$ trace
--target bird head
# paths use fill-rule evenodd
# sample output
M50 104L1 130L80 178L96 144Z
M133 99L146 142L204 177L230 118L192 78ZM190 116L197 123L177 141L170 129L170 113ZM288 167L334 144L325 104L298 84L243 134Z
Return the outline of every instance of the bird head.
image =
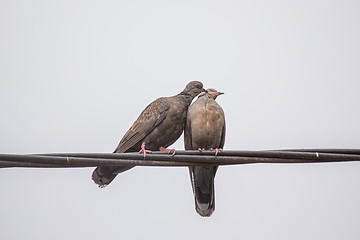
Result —
M198 81L192 81L191 83L190 81L182 92L184 94L189 95L193 98L197 96L199 93L204 92L205 92L205 90L202 83Z
M206 95L210 98L214 99L214 100L220 95L224 94L223 92L219 92L216 90L212 88L208 89L207 88L206 92L202 93L199 97L205 95Z

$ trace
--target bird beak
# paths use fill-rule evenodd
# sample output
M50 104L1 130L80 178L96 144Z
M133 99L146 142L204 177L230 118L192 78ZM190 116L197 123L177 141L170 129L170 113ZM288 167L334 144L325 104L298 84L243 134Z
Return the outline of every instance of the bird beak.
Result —
M208 93L208 91L203 88L202 91L206 93Z
M218 95L223 95L225 93L223 92L218 92Z

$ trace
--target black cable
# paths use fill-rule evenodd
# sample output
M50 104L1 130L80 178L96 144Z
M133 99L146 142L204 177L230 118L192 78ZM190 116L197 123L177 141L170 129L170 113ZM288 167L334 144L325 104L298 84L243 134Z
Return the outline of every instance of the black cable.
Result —
M260 163L308 163L329 162L360 161L360 150L356 149L293 149L291 150L261 151L249 151L227 150L220 152L216 157L214 151L190 151L178 150L174 156L170 155L166 152L161 152L157 151L152 154L147 154L145 160L142 154L132 153L62 153L26 155L16 154L0 154L0 167L41 167L48 168L71 167L119 166L120 165L143 166L181 166L204 165L226 165L237 164Z

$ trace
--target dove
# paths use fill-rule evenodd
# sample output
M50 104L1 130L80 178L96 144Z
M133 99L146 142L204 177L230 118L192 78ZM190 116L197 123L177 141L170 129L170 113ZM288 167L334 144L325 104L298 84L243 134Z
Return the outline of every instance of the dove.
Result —
M186 124L184 132L184 140L185 150L216 150L215 156L223 148L225 140L225 117L223 109L221 107L215 100L218 96L224 94L213 89L207 89L207 92L201 93L196 101L188 109ZM215 209L215 198L214 179L218 166L189 166L190 177L195 201L195 210L202 216L207 217L211 215Z
M137 152L143 153L145 158L146 153L151 153L151 151L164 150L172 144L179 138L184 130L187 112L189 106L194 98L200 93L205 91L201 82L197 81L192 81L187 84L184 90L175 96L167 97L160 97L148 105L141 113L137 119L123 137L114 152L114 153ZM119 166L115 167L97 167L93 172L92 177L93 181L101 187L104 187L111 183L116 176L120 173L130 169L135 166Z

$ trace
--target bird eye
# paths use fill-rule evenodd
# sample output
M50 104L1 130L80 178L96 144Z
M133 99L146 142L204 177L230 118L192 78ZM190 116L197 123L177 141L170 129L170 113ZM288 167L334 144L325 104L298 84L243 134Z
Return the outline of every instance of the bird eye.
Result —
M201 84L198 84L196 87L200 89L201 88L202 88Z

